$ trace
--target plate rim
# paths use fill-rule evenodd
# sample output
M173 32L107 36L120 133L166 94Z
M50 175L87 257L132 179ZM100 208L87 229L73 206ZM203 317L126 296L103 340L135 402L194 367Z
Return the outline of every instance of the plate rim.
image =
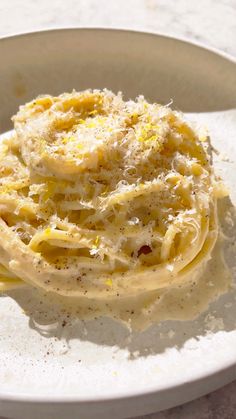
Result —
M118 33L120 32L129 34L156 37L179 42L202 49L209 53L210 52L219 56L229 61L233 64L236 64L236 56L212 46L196 40L189 39L183 36L174 36L157 31L143 29L127 28L122 26L120 27L109 27L97 25L89 26L72 26L58 26L39 29L35 31L31 30L24 32L19 31L19 32L12 33L5 35L0 35L0 42L10 40L16 38L21 38L29 36L34 36L42 34L48 34L56 32L85 31L113 32Z
M169 391L179 390L187 385L193 385L197 382L201 382L211 377L225 373L235 367L235 377L228 380L228 384L236 379L236 360L225 364L223 368L216 369L213 367L204 374L197 376L192 375L190 379L181 382L180 380L173 380L173 382L160 387L156 385L148 387L144 389L128 393L127 391L123 392L121 391L111 395L105 396L98 395L92 397L83 395L81 398L79 395L68 395L64 396L55 394L45 395L47 394L41 395L33 394L26 392L22 393L0 392L0 402L9 402L38 403L42 404L47 403L68 404L73 403L90 403L99 402L103 403L108 402L126 400L131 400L136 398L155 395L157 393L165 393ZM219 381L215 387L215 390L221 387L221 383ZM208 393L203 391L203 395Z
M235 367L235 379L236 377L236 356L235 360L227 362L218 368L212 367L202 374L191 375L191 379L181 382L181 378L173 380L172 382L163 386L156 384L141 390L129 391L125 390L124 392L120 391L115 394L107 395L103 396L99 395L91 397L75 395L72 396L68 395L64 396L55 394L45 395L39 395L26 392L22 393L10 392L0 390L0 402L40 403L51 403L64 404L77 403L82 404L98 402L102 403L115 401L128 400L143 396L150 396L168 391L180 390L181 387L195 383L199 381L205 380L216 375L225 373ZM86 26L59 26L61 27L45 28L41 30L31 30L24 32L18 32L0 36L0 43L22 38L29 38L43 34L48 35L59 32L71 32L75 31L82 32L86 31L111 32L131 35L134 36L145 36L156 37L160 39L172 41L192 47L203 50L207 53L213 54L229 62L236 67L236 57L228 53L216 48L197 41L191 40L185 37L173 36L156 31L141 29L142 30L119 27ZM218 389L221 385L220 383L214 387ZM228 382L233 381L229 378Z

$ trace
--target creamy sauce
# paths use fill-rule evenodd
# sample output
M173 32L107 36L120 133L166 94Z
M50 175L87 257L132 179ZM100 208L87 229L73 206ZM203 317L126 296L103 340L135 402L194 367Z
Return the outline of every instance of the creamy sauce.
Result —
M236 248L231 246L232 242L229 236L233 237L232 232L236 225L236 220L235 211L229 199L224 199L221 203L219 210L219 214L221 223L221 233L218 239L211 258L205 266L195 272L195 276L184 283L176 287L169 288L165 291L147 292L134 297L124 298L119 297L109 300L97 300L84 297L71 298L43 292L32 288L28 290L29 294L28 303L21 303L24 299L25 289L17 290L9 292L9 295L16 299L28 314L34 316L36 312L39 324L45 316L46 321L52 324L56 321L60 315L68 316L70 319L77 318L81 320L86 320L95 319L102 316L106 316L123 323L127 327L134 330L144 330L152 324L167 320L190 320L195 318L201 313L207 309L210 303L229 290L232 283L232 275L224 260L224 256L230 251L236 258ZM223 218L223 214L228 216Z

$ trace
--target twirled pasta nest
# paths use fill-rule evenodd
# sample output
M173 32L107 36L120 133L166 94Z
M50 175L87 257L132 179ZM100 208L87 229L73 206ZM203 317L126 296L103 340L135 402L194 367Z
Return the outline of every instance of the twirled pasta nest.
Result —
M0 241L1 289L17 286L23 281L60 294L74 296L85 295L89 297L98 298L134 295L143 291L161 289L183 281L202 263L208 260L217 237L216 200L225 193L216 180L212 169L208 138L200 135L186 123L183 115L159 104L150 104L141 97L134 101L125 102L121 96L106 90L102 91L94 90L61 95L57 97L41 96L22 107L13 119L15 131L0 144Z

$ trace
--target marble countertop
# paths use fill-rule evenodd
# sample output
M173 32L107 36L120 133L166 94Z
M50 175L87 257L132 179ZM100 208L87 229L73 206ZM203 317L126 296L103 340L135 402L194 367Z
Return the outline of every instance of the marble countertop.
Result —
M181 37L185 37L225 51L236 56L236 0L200 0L196 1L182 0L78 0L39 0L0 0L0 36L20 32L33 31L44 28L74 26L97 26L130 28L148 30Z
M21 32L33 31L48 28L74 26L100 26L104 27L129 28L158 32L200 42L208 46L214 47L236 56L236 0L200 0L196 1L184 0L74 0L39 0L0 0L0 37ZM236 414L236 381L211 394L194 401L167 411L146 416L144 419L234 419Z

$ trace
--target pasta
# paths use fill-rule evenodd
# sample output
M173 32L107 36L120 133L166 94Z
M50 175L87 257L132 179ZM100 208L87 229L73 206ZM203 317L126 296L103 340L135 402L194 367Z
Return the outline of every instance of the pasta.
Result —
M0 145L0 291L16 287L26 283L66 296L84 296L98 299L134 295L147 291L167 288L187 280L193 272L209 260L218 235L217 200L228 192L215 177L212 166L209 137L200 134L186 122L183 115L159 104L150 104L141 96L134 101L124 101L121 94L116 95L109 91L89 91L66 93L57 97L41 96L21 107L13 118L14 131L3 139Z

